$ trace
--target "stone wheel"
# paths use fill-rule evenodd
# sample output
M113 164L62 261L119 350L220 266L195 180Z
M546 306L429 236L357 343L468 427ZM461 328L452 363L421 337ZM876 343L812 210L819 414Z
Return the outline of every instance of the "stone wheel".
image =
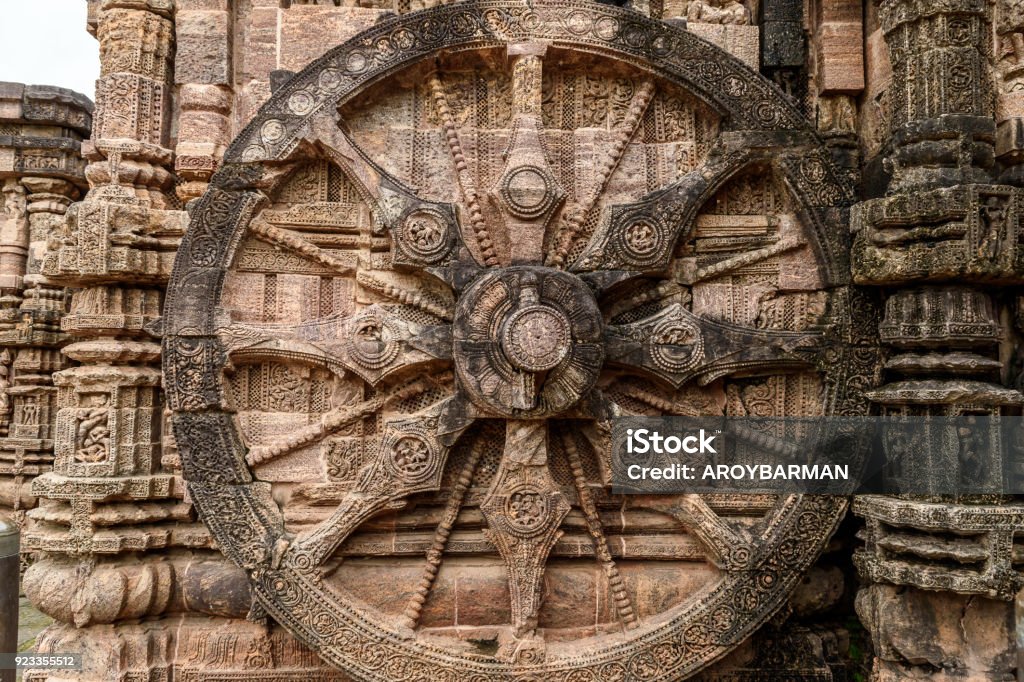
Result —
M609 424L619 414L858 414L877 359L850 343L851 333L822 323L826 311L848 305L843 210L851 195L828 153L777 91L737 60L684 31L603 4L512 1L449 5L386 20L332 51L287 82L237 139L194 214L176 261L164 318L164 382L191 498L227 556L249 572L261 608L336 666L358 680L677 680L722 657L778 610L833 531L845 508L844 499L806 496L612 496L609 491Z

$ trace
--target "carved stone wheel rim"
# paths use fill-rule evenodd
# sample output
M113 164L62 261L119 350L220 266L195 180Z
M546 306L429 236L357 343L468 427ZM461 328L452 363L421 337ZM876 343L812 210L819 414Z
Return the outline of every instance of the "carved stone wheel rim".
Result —
M779 93L760 76L729 55L685 31L606 4L509 1L450 4L384 21L323 56L278 91L229 149L224 164L194 212L190 228L177 255L164 318L164 381L191 500L227 556L249 572L257 599L266 612L331 663L359 680L676 680L689 676L733 649L780 608L835 529L847 505L843 498L800 496L785 497L750 534L760 542L726 542L713 549L723 576L696 596L622 634L595 636L541 660L502 661L425 639L324 587L315 557L285 533L282 512L270 497L270 485L254 478L221 382L228 355L217 309L226 274L245 231L284 168L324 115L374 82L439 53L542 40L563 49L594 53L631 64L702 98L736 129L763 143L707 160L702 172L685 175L673 189L697 196L689 202L664 201L665 193L614 210L609 229L572 265L577 271L662 271L671 256L669 247L691 228L698 209L728 177L760 154L768 156L792 192L815 249L826 287L846 285L846 237L836 210L850 203L852 194L834 168L828 152ZM448 205L416 203L386 179L378 183L376 220L392 234L396 264L439 268L448 256L437 245L455 243L454 210ZM444 414L418 420L413 431L393 422L383 438L398 449L382 453L374 471L392 470L410 495L441 475L422 458L444 446L433 431ZM825 412L837 414L864 414L863 377L878 366L873 353L834 344L816 363L826 379ZM566 502L526 478L497 506L513 508L518 532L548 532L532 516L559 510ZM806 143L789 152L771 147L778 132L793 133ZM414 210L426 211L438 224L401 227ZM626 237L623 228L640 222L644 227ZM348 515L368 514L350 501ZM605 248L625 240L619 250Z

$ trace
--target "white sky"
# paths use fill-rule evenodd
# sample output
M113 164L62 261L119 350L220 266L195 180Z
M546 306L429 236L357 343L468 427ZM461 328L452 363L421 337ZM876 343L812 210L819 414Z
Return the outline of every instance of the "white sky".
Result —
M99 75L99 56L98 43L86 30L87 0L0 0L0 81L10 81L36 85L53 85L77 91L94 100L95 82Z

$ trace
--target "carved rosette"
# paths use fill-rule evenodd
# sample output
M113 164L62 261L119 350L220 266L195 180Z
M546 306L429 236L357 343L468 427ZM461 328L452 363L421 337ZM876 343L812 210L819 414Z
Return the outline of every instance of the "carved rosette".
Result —
M357 680L677 680L692 675L737 645L775 613L832 533L846 506L843 499L791 496L745 510L739 524L702 499L622 500L606 489L608 419L620 414L768 413L794 403L813 413L863 413L878 358L843 325L817 326L829 288L845 286L847 243L833 215L853 195L797 114L767 81L728 55L684 31L605 4L546 2L452 4L385 20L334 50L283 86L234 143L195 211L168 290L164 339L166 383L191 495L220 547L248 572L261 607L328 660ZM655 562L683 556L683 535L715 568L667 607L634 590ZM651 160L671 145L689 145L691 164L663 174ZM698 149L681 116L716 136L722 123L743 132ZM662 514L675 529L667 542L638 532L637 518ZM573 586L567 566L597 560L605 583ZM772 201L745 205L738 187L770 178ZM378 109L424 115L381 128ZM577 622L597 598L609 607L595 622ZM424 77L395 79L414 62L427 66ZM412 108L387 98L397 91L423 104ZM605 527L605 510L621 515L623 529ZM728 312L718 289L734 280ZM495 44L506 50L501 69L491 59ZM466 645L477 638L498 643L494 650ZM387 568L347 557L384 557ZM734 208L704 222L712 205ZM602 81L577 98L586 77ZM283 287L304 292L295 306ZM444 610L458 599L458 619ZM710 236L704 224L727 226Z

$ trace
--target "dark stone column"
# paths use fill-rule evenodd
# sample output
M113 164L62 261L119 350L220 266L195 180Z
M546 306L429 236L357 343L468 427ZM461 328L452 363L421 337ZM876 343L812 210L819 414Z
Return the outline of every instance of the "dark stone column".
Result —
M1019 414L1024 397L1013 377L1011 352L1017 332L1011 324L1016 299L1008 287L1024 284L1019 234L1024 198L1016 188L992 183L995 161L995 103L991 79L992 7L988 0L884 0L878 8L893 70L891 94L891 151L885 161L893 176L886 197L864 201L852 210L853 249L852 268L856 283L880 287L887 298L879 337L891 350L884 384L869 394L881 414L919 416L987 415L995 418ZM1001 497L865 497L855 500L854 511L866 520L865 546L855 557L865 584L858 595L858 612L872 636L876 657L872 680L878 682L914 679L1007 680L1016 666L1012 600L1022 581L1013 564L1014 534L1019 533L1022 508ZM952 476L963 464L954 442L948 467L934 467L915 473L924 479Z

